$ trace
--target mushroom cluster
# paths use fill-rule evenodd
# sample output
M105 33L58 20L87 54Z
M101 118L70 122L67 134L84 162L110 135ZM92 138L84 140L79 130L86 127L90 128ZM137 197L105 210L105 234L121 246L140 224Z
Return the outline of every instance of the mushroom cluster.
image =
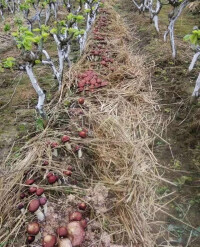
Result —
M85 229L86 231L87 224L87 220L83 218L83 214L78 211L74 211L69 214L69 219L65 221L67 223L60 226L56 229L54 230L55 234L47 234L47 235L43 237L42 244L43 247L52 247L56 246L61 247L74 247L79 246L84 242L86 234ZM87 207L85 203L83 202L79 204L78 205L78 209L84 211L85 211Z
M103 81L93 70L88 70L83 73L78 75L78 91L81 92L85 90L86 91L88 91L93 92L94 90L95 89L109 85L107 81Z
M24 215L25 211L25 203L27 202L27 211L36 216L37 219L27 224L27 243L29 244L37 240L38 240L38 235L43 233L43 228L46 223L44 218L47 214L47 205L48 201L44 193L46 188L37 185L38 177L36 179L31 176L24 182L24 190L20 195L20 200L27 200L18 204L18 208ZM73 247L80 246L85 240L87 224L87 220L82 216L87 207L86 203L82 202L77 205L77 209L69 214L69 218L64 225L59 226L54 232L53 234L48 233L42 237L42 247L52 247L56 246L61 247ZM106 36L100 32L106 29L109 22L106 10L100 9L101 16L97 19L97 25L93 31L95 43L90 54L98 59L100 65L112 69L110 66L114 61L105 46L107 45ZM108 82L101 79L97 73L90 69L78 75L78 86L79 92L86 91L92 92L96 89L102 87L107 86ZM71 147L71 137L66 133L60 136L60 141L48 141L47 144L52 153L56 150L63 148L77 152L79 159L82 155L82 145L72 145L73 149ZM41 171L45 171L44 179L46 186L55 185L60 179L58 173L48 169L50 161L48 160L43 160L41 166L42 166ZM62 170L63 175L62 178L73 176L73 166L68 166L66 170ZM79 98L76 103L78 109L84 110L86 107L85 98ZM80 140L88 137L88 131L85 129L81 129L76 133ZM26 199L30 196L31 200Z
M77 205L77 207L80 211L75 211L74 211L69 214L69 218L70 219L66 220L66 224L60 226L56 229L54 229L54 234L45 234L42 239L42 246L45 247L56 247L54 246L63 247L74 247L79 246L84 242L86 234L87 220L83 218L83 214L80 212L81 211L83 212L85 211L87 207L86 203L82 202ZM29 244L35 241L40 241L40 235L42 231L43 233L43 227L49 222L40 223L39 224L37 220L32 222L28 223L26 231L28 235L26 240L27 244ZM34 199L30 202L29 207L29 211L35 213L40 214L39 209L40 211L39 206L41 205L37 199Z

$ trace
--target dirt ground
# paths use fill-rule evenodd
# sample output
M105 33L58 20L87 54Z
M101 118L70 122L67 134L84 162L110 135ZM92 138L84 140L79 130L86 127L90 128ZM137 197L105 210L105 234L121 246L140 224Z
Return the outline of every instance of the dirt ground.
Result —
M176 60L173 60L171 56L170 44L163 43L163 33L166 28L167 22L166 16L167 8L163 9L160 16L160 24L161 34L157 35L153 26L149 22L149 18L139 14L129 0L122 1L124 2L119 1L115 7L126 23L131 31L132 37L131 46L132 44L134 54L139 54L146 57L146 66L149 67L150 77L153 89L157 91L159 95L159 100L163 117L163 121L166 121L166 127L162 134L164 141L158 137L152 148L157 160L164 178L172 183L161 183L158 192L163 198L161 203L168 203L163 208L165 212L161 218L166 222L164 227L170 236L171 241L169 246L188 246L195 247L200 246L200 212L199 208L200 204L200 199L199 188L200 184L199 175L200 171L199 154L199 130L200 126L199 117L200 113L199 102L195 102L195 104L190 104L190 99L191 91L194 85L195 78L198 74L198 68L191 75L186 72L192 56L187 44L182 41L182 37L195 25L199 25L199 20L190 13L186 13L177 24L175 30L177 38L178 55ZM161 246L167 243L164 239L158 239L158 245Z

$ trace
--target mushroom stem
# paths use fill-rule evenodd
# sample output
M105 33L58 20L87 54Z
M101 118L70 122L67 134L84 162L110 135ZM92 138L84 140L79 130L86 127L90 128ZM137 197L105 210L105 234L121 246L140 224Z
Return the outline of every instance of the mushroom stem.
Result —
M71 144L70 143L66 143L65 145L68 151L71 151L72 149Z
M78 151L78 158L81 159L83 154L82 153L81 147Z
M47 205L48 201L43 207L45 217L47 214L48 209Z
M37 217L39 221L44 221L45 217L45 216L42 212L40 206L37 211L36 210L35 214Z
M25 214L25 209L23 208L19 210L22 212L20 213Z

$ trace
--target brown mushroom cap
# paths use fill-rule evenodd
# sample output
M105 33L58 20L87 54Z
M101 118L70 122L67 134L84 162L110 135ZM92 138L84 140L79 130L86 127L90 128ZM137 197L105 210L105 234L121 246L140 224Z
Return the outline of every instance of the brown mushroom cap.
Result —
M62 226L57 229L57 233L59 237L64 237L64 238L68 236L68 233L66 227Z
M79 221L83 219L81 218L83 218L81 213L77 211L74 212L69 215L69 220L72 221Z
M45 247L54 247L56 245L57 241L57 240L56 236L52 235L46 235L43 239L43 241L42 246Z
M38 188L36 191L36 195L39 196L40 196L44 193L44 189L42 188Z
M31 235L37 235L39 233L40 229L40 227L38 223L36 222L32 222L28 224L27 229L27 233Z
M37 211L40 205L40 203L38 199L33 199L30 203L28 207L28 210L33 213Z
M68 233L68 237L72 243L72 246L78 246L82 244L82 243L85 239L85 232L80 222L78 221L72 221L74 222L70 222L67 226Z

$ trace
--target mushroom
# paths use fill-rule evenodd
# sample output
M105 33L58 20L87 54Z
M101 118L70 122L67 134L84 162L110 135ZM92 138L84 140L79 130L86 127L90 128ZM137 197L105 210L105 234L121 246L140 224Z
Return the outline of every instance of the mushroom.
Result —
M38 223L36 222L32 222L28 224L27 229L27 233L31 235L32 236L33 235L37 235L39 233L40 229L40 227Z
M81 210L85 210L87 206L86 203L82 202L83 203L78 204L78 208Z
M60 238L66 238L68 234L66 227L62 226L57 229L57 233Z
M19 203L17 207L21 212L23 215L25 212L24 205L25 204L21 203L20 204Z
M45 247L54 247L56 245L57 241L57 240L56 236L52 235L46 235L43 239L43 241L42 246Z
M37 188L32 186L32 187L29 188L29 192L30 194L34 194L37 190Z
M72 148L71 149L71 144L69 143L70 141L70 137L66 135L62 136L61 140L65 145L68 151L69 149L69 152Z
M31 185L36 181L33 179L29 179L27 180L26 180L25 184L27 185Z
M52 175L47 178L49 183L52 184L56 183L58 181L58 177L56 175Z
M78 246L82 244L82 243L85 239L85 232L80 222L78 221L72 221L74 222L70 222L67 226L68 233L68 237L72 243L72 246Z
M29 212L35 213L35 214L37 217L39 221L43 221L45 217L44 215L40 209L40 201L37 199L33 199L29 204L28 208Z
M44 212L45 217L47 213L47 198L46 197L43 197L39 198L40 205L43 206Z
M72 221L81 221L82 219L82 214L80 212L76 211L72 213L69 215L69 220Z
M65 143L70 141L70 137L66 135L65 135L63 136L62 136L61 140L64 144Z
M65 239L59 239L58 246L59 247L72 247L72 243L71 242L68 238L63 238Z
M37 196L42 196L42 194L44 198L45 197L44 193L44 189L42 188L37 188L36 193Z
M71 176L72 175L72 171L68 170L64 171L63 170L63 174L67 176Z
M32 243L35 239L35 236L28 236L27 238L27 242L28 244Z
M21 193L20 195L20 199L24 199L27 195L25 193Z
M49 164L50 163L46 160L45 160L42 165L43 166L48 166Z

